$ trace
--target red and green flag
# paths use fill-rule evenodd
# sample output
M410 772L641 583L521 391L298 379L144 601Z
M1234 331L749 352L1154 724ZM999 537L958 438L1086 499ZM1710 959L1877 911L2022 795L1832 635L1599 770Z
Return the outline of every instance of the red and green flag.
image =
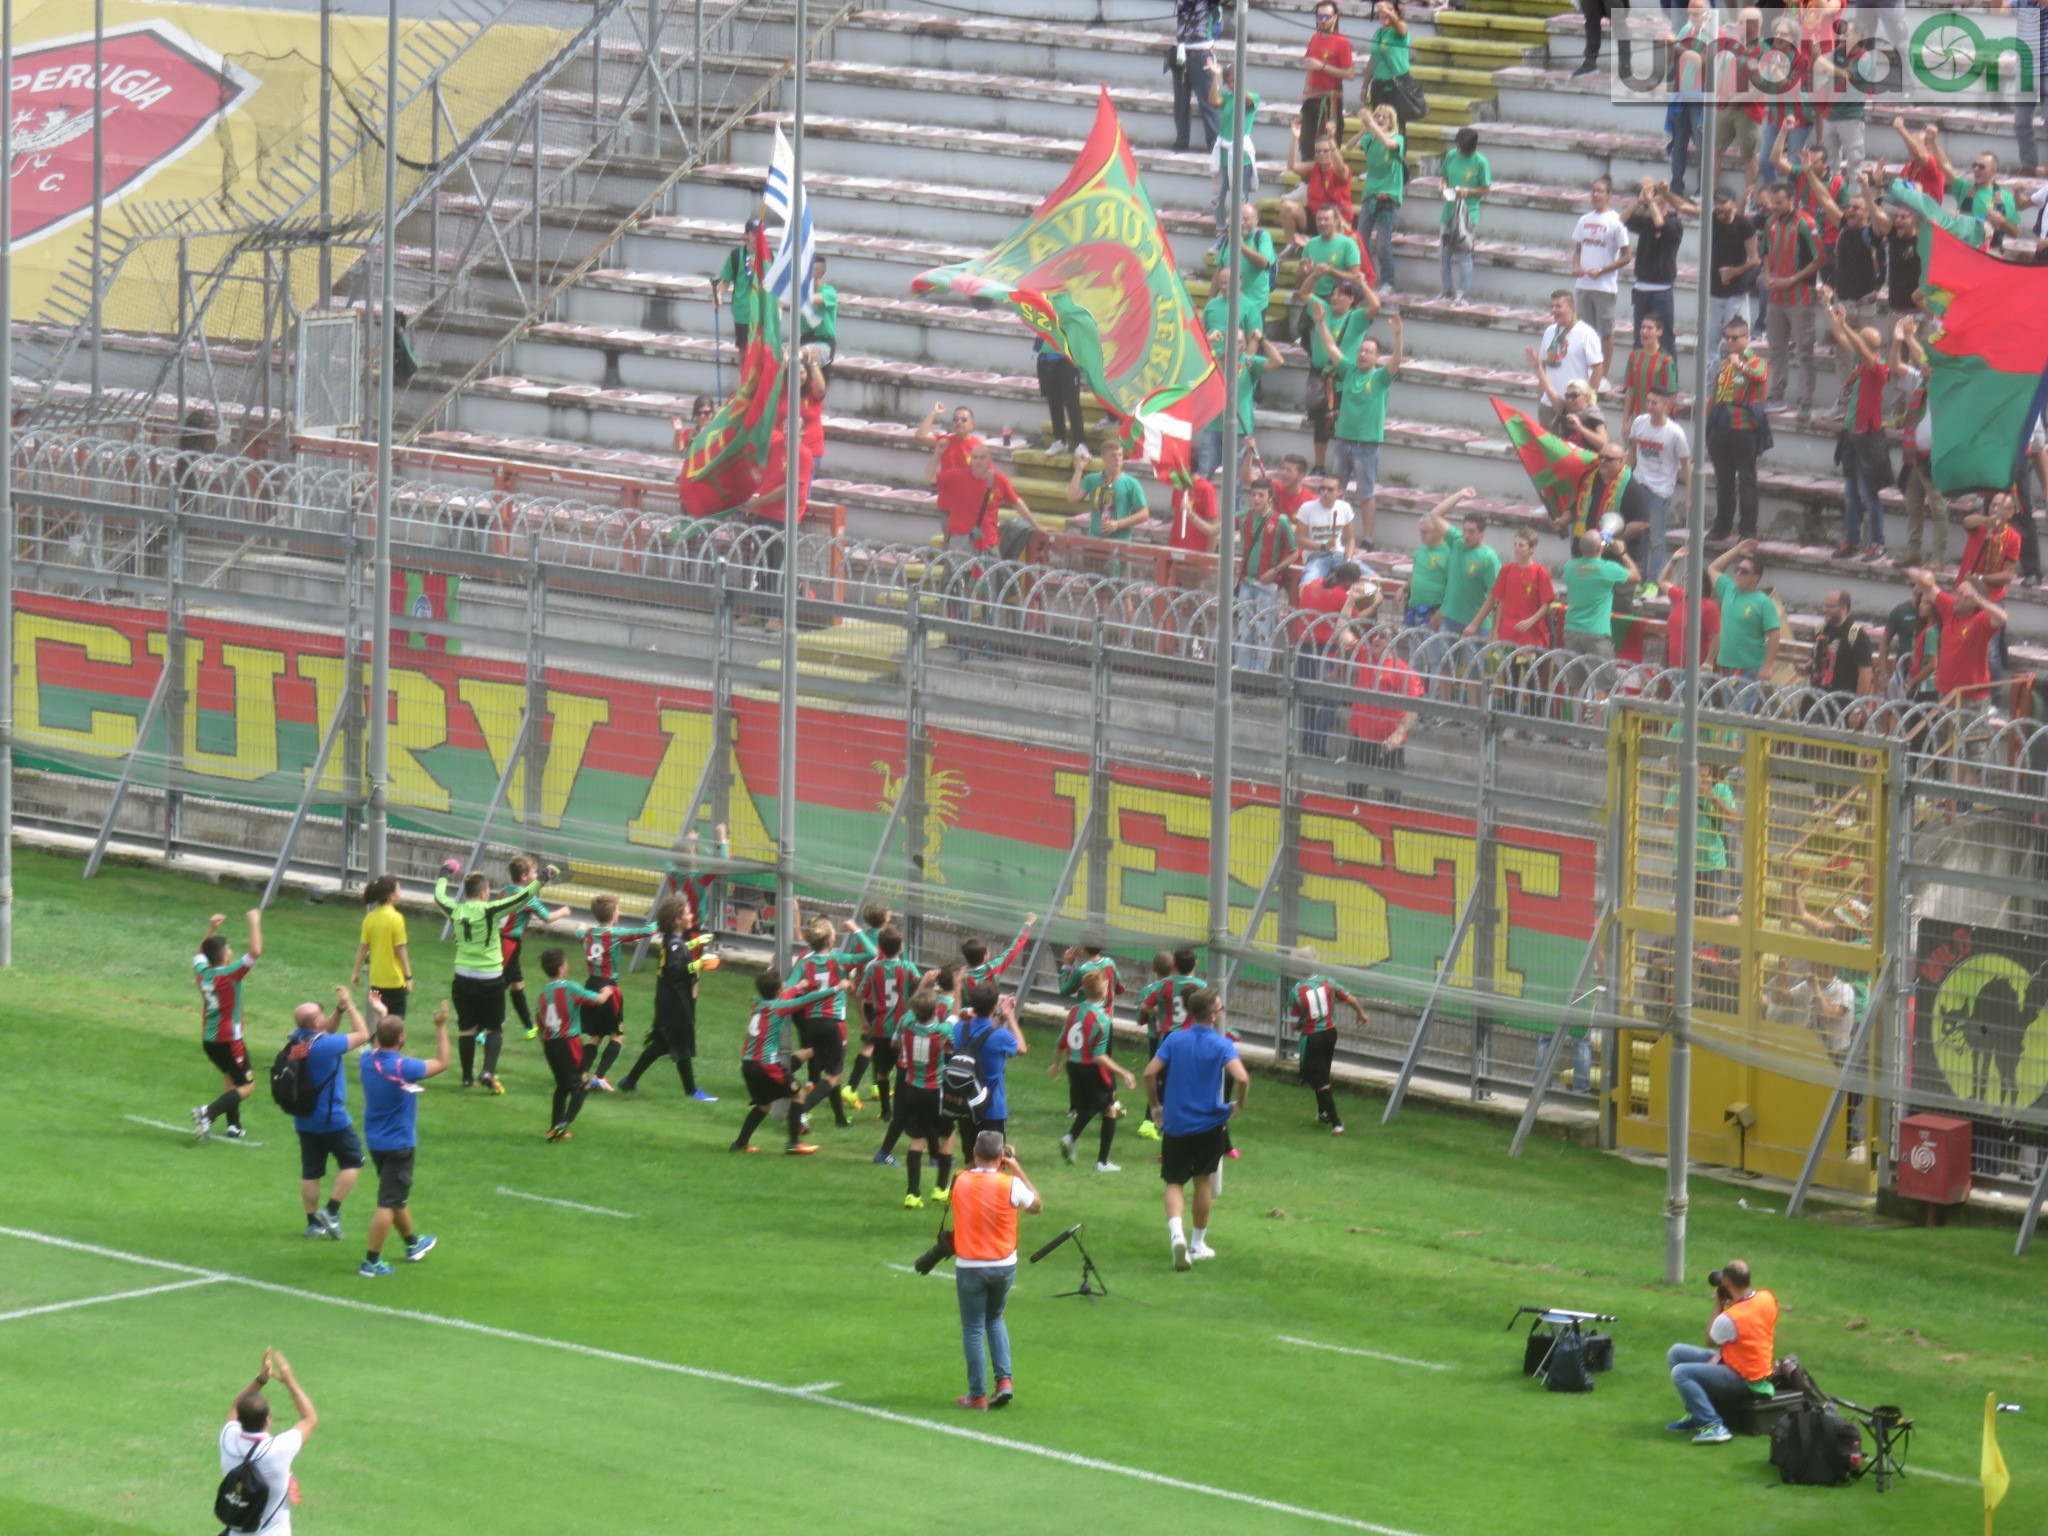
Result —
M913 280L913 292L947 292L984 307L1007 306L1070 360L1124 433L1128 446L1148 459L1163 478L1188 463L1193 436L1223 409L1224 385L1105 87L1091 133L1070 173L1025 224L994 249L971 261L923 273Z
M739 507L757 492L779 420L784 381L777 306L772 301L760 303L741 361L739 385L688 443L679 488L684 514L698 518L720 515ZM758 292L762 292L768 257L765 232L756 224L750 230L744 256Z
M1523 412L1493 397L1491 402L1547 513L1553 520L1573 517L1580 481L1595 467L1595 455L1573 446L1548 431Z
M460 622L460 577L443 572L428 572L393 569L390 598L392 615L422 621ZM407 630L405 642L410 648L455 654L460 652L459 640L421 630Z

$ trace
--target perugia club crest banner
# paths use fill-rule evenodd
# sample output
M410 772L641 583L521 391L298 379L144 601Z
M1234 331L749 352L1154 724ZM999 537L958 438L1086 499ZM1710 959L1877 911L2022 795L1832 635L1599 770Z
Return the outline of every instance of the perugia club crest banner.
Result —
M1915 999L1915 1081L1962 1103L1966 1111L1984 1120L2008 1122L2034 1106L2048 1087L2048 1021L2040 1017L2048 1001L2048 943L2035 936L1979 926L1922 921L1920 932Z
M923 273L912 284L915 292L946 291L981 306L1007 305L1072 361L1082 377L1162 476L1186 462L1193 435L1222 410L1224 386L1105 88L1092 132L1070 174L1025 224L994 249L973 261Z

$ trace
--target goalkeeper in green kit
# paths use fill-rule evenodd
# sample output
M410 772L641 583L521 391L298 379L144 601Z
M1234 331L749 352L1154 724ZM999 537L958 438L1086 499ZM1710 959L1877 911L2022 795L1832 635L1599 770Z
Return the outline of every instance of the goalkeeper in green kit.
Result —
M503 1040L507 982L499 925L503 918L535 898L544 885L560 877L558 868L548 864L537 879L492 898L488 875L473 872L463 880L460 900L451 893L450 880L463 872L459 860L446 860L435 886L435 902L448 918L455 934L457 947L450 996L457 1014L463 1087L474 1086L477 1035L484 1036L484 1064L480 1082L493 1093L504 1093L496 1071Z

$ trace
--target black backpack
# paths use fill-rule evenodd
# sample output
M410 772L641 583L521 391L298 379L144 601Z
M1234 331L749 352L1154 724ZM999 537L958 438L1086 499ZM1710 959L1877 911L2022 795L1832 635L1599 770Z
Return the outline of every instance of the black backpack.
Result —
M1796 1407L1779 1419L1771 1431L1771 1464L1779 1469L1784 1484L1831 1486L1844 1484L1861 1471L1863 1459L1862 1438L1857 1425L1811 1401Z
M972 1117L988 1099L989 1090L982 1076L978 1052L980 1045L994 1029L992 1025L971 1043L963 1037L945 1063L941 1073L941 1105L944 1112L954 1118Z
M1569 1330L1557 1335L1541 1373L1547 1390L1552 1392L1587 1393L1594 1390L1587 1357L1588 1337L1574 1330Z
M244 1457L242 1461L223 1476L218 1487L214 1508L215 1518L222 1521L226 1532L255 1532L261 1527L269 1497L269 1486L254 1465L255 1455L267 1441L258 1441Z
M275 1056L270 1071L270 1087L273 1100L283 1112L298 1117L311 1114L333 1080L334 1074L315 1084L309 1071L310 1045L314 1037L298 1038L295 1034Z

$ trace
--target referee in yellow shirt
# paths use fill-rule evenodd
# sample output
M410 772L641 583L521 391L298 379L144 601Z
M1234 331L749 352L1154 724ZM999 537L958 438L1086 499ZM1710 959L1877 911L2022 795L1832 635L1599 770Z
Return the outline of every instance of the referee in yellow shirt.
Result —
M364 890L365 914L360 928L359 945L349 985L359 985L364 965L368 961L370 990L390 1015L403 1019L413 981L405 919L398 905L399 885L396 877L388 874L374 878Z

